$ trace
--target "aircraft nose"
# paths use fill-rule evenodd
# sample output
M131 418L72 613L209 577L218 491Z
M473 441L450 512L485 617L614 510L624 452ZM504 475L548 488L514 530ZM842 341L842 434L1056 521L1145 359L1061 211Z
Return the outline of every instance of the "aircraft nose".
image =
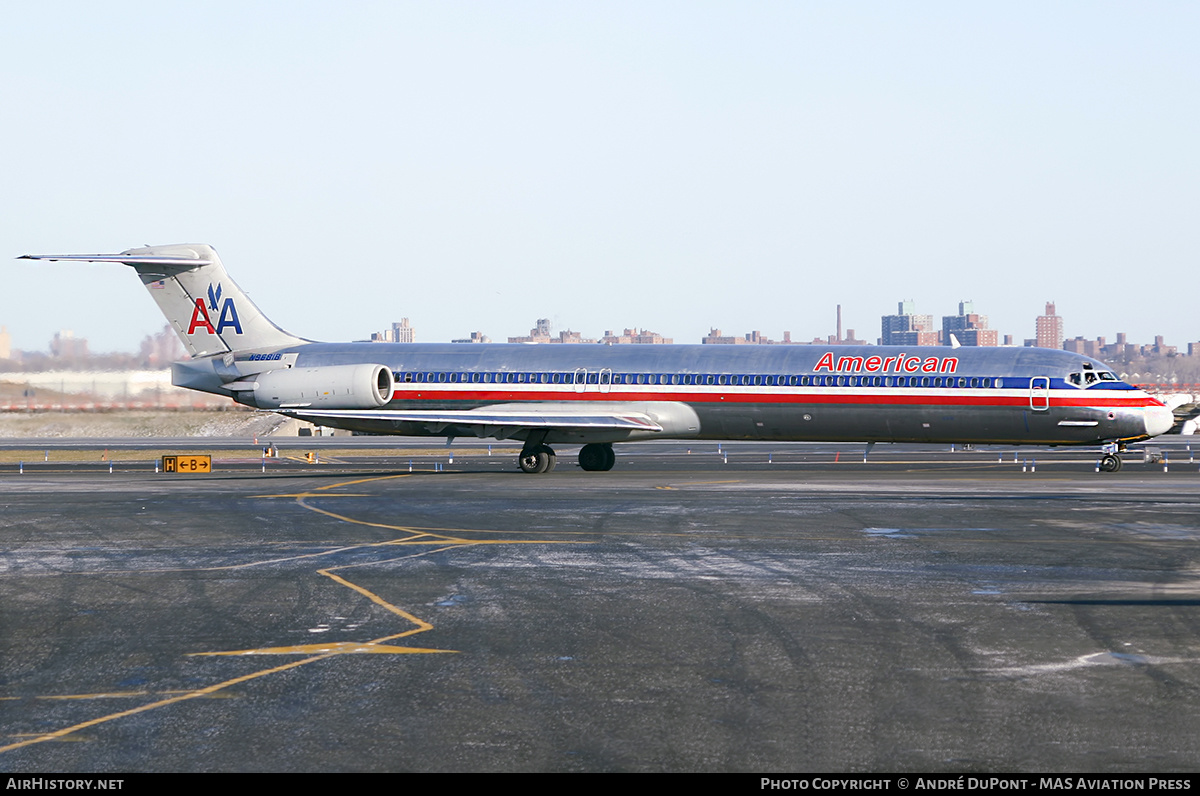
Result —
M1174 416L1170 409L1162 406L1155 407L1146 407L1144 414L1144 422L1146 434L1151 437L1161 435L1170 429L1174 423Z

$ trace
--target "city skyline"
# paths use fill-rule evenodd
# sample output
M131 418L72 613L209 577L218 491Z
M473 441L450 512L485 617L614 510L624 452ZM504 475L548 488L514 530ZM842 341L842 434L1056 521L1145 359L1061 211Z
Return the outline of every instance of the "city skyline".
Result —
M959 300L957 316L942 316L941 330L934 329L933 315L915 313L916 301L908 299L897 302L898 313L880 317L881 335L874 340L857 339L855 328L846 328L843 337L842 304L835 307L836 333L807 340L794 338L790 330L784 330L778 341L756 328L741 334L725 334L718 326L696 341L679 341L683 344L901 345L906 346L952 345L949 334L961 345L1053 347L1091 356L1106 346L1107 335L1064 337L1065 318L1056 312L1056 302L1044 301L1044 313L1032 319L1033 337L1024 337L989 328L988 316L975 313L974 300ZM643 344L673 344L677 341L645 327L624 327L622 334L606 328L602 336L590 337L569 328L560 329L548 318L538 318L528 335L507 336L508 343ZM24 349L12 344L12 336L7 327L0 324L0 359L7 359L10 352L65 358L85 358L90 354L88 337L68 329L56 330L45 349ZM1165 335L1153 335L1153 344L1130 342L1128 332L1115 332L1115 346L1143 349L1155 353L1197 355L1200 351L1200 340L1186 340L1168 344ZM407 315L384 331L352 339L408 343L417 342L416 327ZM175 350L183 353L169 325L144 336L139 346L139 352ZM492 338L480 330L446 340L422 340L426 342L493 343ZM95 356L122 355L128 351L96 351ZM156 358L166 361L161 353Z

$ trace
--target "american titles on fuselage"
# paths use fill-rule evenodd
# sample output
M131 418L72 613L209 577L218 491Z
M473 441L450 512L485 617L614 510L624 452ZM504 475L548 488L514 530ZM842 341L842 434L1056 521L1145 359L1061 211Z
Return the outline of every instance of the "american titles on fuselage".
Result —
M956 373L959 361L957 357L928 357L910 356L904 353L897 356L882 357L878 356L839 356L835 361L833 352L825 352L814 367L814 373L824 370L834 373L888 373L914 372L935 373Z

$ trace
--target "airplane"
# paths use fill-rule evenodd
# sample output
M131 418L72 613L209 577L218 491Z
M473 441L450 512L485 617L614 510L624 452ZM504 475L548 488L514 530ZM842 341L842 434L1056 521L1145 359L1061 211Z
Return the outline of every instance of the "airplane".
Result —
M614 443L650 439L813 441L1101 446L1100 470L1117 472L1127 444L1163 434L1173 425L1173 413L1152 396L1124 382L1099 361L1062 350L998 347L599 345L320 343L295 336L274 325L229 277L214 248L201 244L137 247L117 254L27 255L17 259L122 263L133 267L193 358L172 365L172 383L324 426L374 434L521 440L520 470L535 474L553 471L557 458L551 444L582 444L577 463L584 471L608 471L615 465Z

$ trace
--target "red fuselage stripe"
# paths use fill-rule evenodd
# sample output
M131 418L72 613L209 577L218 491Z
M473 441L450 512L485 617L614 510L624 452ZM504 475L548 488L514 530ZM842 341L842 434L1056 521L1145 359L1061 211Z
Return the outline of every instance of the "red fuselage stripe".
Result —
M465 401L491 403L532 401L647 402L673 401L694 404L719 404L742 403L769 404L847 404L892 405L983 406L1030 406L1030 395L938 394L897 394L886 392L827 393L823 392L792 393L694 392L588 392L533 390L447 390L432 384L420 389L394 390L393 399L404 401ZM1047 396L1034 396L1038 402L1048 399L1051 407L1077 407L1118 408L1160 406L1160 402L1145 394L1119 398L1110 391L1064 396L1052 392Z

